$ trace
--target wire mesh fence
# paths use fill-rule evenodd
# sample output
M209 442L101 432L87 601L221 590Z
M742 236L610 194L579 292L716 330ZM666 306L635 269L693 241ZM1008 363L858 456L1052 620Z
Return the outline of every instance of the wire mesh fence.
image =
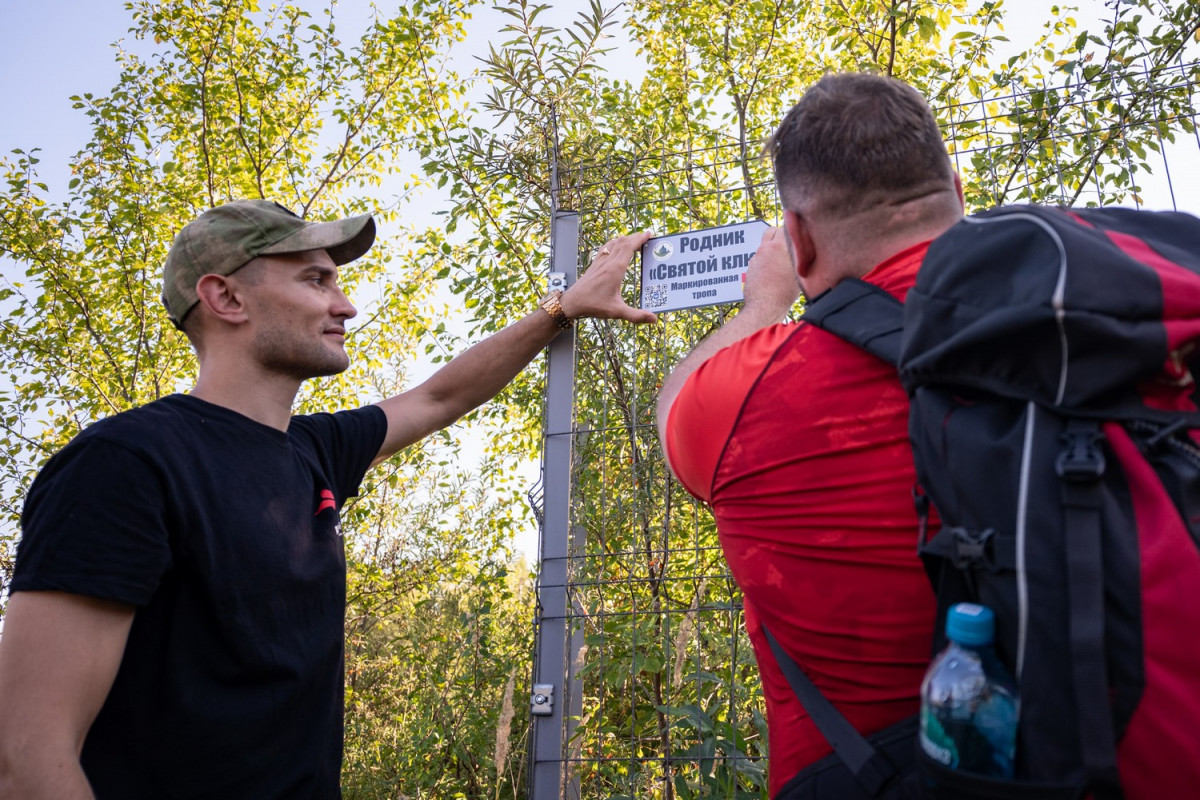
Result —
M554 726L556 752L533 752L531 798L766 798L767 746L761 694L752 650L742 624L740 596L722 556L711 514L671 478L657 442L654 409L658 388L675 363L735 310L729 305L665 313L659 326L637 327L590 321L575 335L571 358L558 364L573 373L569 427L549 434L570 439L569 475L543 475L543 485L532 495L545 536L565 536L564 612L540 615L539 626L560 625L569 633L548 661L561 666L559 675L534 678L561 686L561 714L537 723ZM1116 204L1200 212L1200 149L1195 98L1200 64L1181 60L1168 66L1135 65L1119 73L1089 73L1085 64L1056 85L1014 85L1010 91L962 98L935 109L971 210L1004 203L1029 202L1092 206ZM578 212L578 263L613 234L642 229L673 233L759 218L776 225L780 213L768 163L758 152L767 130L739 139L683 151L615 155L582 165L558 164L559 206ZM560 534L540 512L555 500L567 511ZM537 782L537 762L554 760L553 782Z

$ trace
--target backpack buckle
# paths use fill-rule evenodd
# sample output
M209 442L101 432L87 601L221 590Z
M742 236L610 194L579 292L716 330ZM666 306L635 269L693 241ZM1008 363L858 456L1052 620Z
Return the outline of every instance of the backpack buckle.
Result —
M965 572L980 568L992 573L1015 570L1016 566L1015 538L991 528L972 530L962 526L943 525L930 541L919 548L919 554L923 557L928 556L948 561L956 569Z
M1067 428L1060 437L1066 446L1056 459L1056 472L1061 479L1072 483L1080 483L1098 480L1103 474L1106 466L1104 454L1098 443L1104 438L1097 422L1073 420L1067 423Z
M995 533L993 528L988 528L982 531L972 531L962 527L957 527L950 530L953 537L950 555L951 562L955 568L962 570L979 565L992 568L992 562L988 546Z

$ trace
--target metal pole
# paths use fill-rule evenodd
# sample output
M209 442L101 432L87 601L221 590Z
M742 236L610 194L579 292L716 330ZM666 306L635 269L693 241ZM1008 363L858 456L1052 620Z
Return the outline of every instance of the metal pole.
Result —
M567 597L570 515L572 422L575 357L575 329L560 334L549 346L547 369L547 398L542 472L544 483L544 510L539 542L538 617L533 698L530 705L534 715L530 800L562 800L564 788L564 760L566 727L564 714L570 697L578 693L567 686L569 667ZM574 211L555 211L551 245L551 286L557 281L569 286L576 279L580 216Z

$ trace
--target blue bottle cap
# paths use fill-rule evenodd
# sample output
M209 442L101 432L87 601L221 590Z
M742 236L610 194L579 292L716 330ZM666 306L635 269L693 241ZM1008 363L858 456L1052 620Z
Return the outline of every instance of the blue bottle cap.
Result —
M952 641L969 646L982 646L992 644L994 637L994 614L990 608L972 603L958 603L950 608L947 614L946 635Z

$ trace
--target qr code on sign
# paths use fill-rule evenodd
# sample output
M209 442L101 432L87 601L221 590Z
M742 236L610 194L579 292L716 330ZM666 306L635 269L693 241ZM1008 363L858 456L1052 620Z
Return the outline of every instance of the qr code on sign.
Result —
M646 308L658 308L666 305L668 297L668 290L666 286L661 284L650 287L647 292L646 303Z

